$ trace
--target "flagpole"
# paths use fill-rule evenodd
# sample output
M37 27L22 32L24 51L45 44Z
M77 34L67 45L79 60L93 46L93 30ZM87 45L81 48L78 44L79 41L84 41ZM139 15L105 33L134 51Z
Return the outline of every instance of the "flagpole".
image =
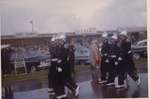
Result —
M3 25L2 19L3 21L2 16L0 16L0 27L1 35L4 34Z
M2 16L0 16L0 24L1 36L2 34Z
M34 32L34 24L32 19L30 22L31 23L32 33Z
M32 20L32 34L34 31L34 25Z

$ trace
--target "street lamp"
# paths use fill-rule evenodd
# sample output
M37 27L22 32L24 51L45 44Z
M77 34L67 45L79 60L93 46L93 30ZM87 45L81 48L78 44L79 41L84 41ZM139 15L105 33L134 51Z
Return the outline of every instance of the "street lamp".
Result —
M30 22L30 23L32 27L32 34L34 31L34 24L32 19Z

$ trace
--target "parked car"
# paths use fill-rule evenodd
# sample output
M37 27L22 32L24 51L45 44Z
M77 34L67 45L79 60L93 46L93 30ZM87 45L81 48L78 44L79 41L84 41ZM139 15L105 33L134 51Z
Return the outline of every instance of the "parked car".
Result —
M76 64L86 64L90 63L89 58L90 55L89 48L88 48L84 46L78 46L75 51L75 60Z
M140 59L138 58L147 56L147 40L143 40L139 41L133 45L131 47L133 53L133 57L136 59Z
M24 53L20 51L21 52L16 52L12 54L11 59L12 63L16 64L20 63L18 64L23 64L21 65L16 65L14 66L18 66L14 68L19 68L23 67L26 68L28 73L31 72L36 71L34 70L39 70L45 68L47 68L50 64L48 60L50 59L50 55L46 55L37 50L31 50L27 52L24 52Z

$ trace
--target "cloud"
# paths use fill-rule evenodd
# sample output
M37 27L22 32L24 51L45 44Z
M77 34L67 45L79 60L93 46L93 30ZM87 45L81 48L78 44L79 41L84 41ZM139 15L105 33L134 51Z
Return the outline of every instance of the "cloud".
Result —
M100 13L95 14L95 18L93 19L95 19L94 24L96 24L98 26L103 28L104 29L108 29L108 27L113 29L119 27L128 27L132 26L130 27L142 26L146 26L147 23L145 22L147 21L146 18L146 1L144 0L131 0L133 1L125 0L115 0L118 2L112 2L112 4L106 8Z
M35 31L42 33L47 32L47 33L54 32L58 32L75 31L81 29L81 28L96 27L99 29L112 29L117 27L132 26L145 26L146 24L146 0L20 0L1 0L0 3L0 14L2 18L2 28L3 34L9 34L19 32L31 32L31 24L28 22L33 19L34 23L34 27Z

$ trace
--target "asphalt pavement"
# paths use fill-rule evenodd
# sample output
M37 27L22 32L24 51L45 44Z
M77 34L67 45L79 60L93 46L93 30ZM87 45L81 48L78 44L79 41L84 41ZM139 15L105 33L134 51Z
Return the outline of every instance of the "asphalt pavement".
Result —
M80 87L80 92L78 97L74 97L72 94L68 94L68 97L65 99L87 99L110 98L144 98L148 97L148 77L147 73L140 73L141 83L141 84L139 87L129 76L128 79L128 84L129 84L128 88L124 89L124 88L119 89L115 89L114 86L110 87L104 86L105 85L96 84L91 81L91 76L89 71L85 72L84 72L78 75L77 80L78 84ZM47 91L48 81L46 80L29 80L25 81L21 81L3 88L3 99L51 99ZM4 90L5 88L5 92Z

